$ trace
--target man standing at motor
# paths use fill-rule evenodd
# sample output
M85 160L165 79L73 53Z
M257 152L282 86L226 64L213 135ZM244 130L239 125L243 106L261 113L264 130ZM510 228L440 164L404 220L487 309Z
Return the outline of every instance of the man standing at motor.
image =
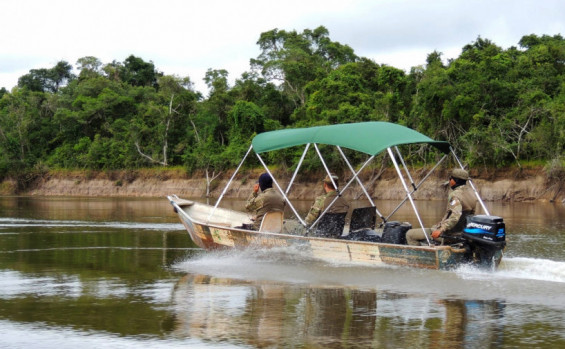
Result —
M467 216L474 214L476 205L478 200L472 189L466 185L469 178L468 172L462 169L454 169L451 173L449 183L451 190L448 196L448 201L446 213L440 222L431 228L424 229L426 234L436 241L443 243L452 243L457 241L453 238L460 236L466 224ZM409 245L420 245L421 242L427 242L424 232L421 228L409 229L406 235L406 240Z

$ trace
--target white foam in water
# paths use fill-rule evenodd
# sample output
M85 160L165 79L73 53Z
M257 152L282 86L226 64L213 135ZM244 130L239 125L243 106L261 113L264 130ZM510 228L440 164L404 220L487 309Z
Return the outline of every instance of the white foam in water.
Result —
M209 251L202 251L202 254L197 257L192 256L190 259L176 264L174 267L179 268L183 268L183 266L201 266L212 267L216 266L220 267L227 266L233 266L250 265L262 263L275 264L282 262L289 264L303 262L314 262L316 261L298 249L293 247L276 247L269 249L255 249L251 248L241 249L232 249Z
M565 262L555 261L544 259L517 257L503 259L497 273L502 276L544 281L565 283Z
M243 266L247 268L251 268L257 265L264 264L270 264L281 257L274 253L265 253L265 250L243 249L244 250L230 249L229 250L201 251L202 253L198 255L192 255L189 259L177 263L173 265L173 268L182 270L191 269L199 269L203 267L207 270L225 270L232 267L239 268ZM287 263L290 259L286 259Z
M293 256L275 253L271 250L246 250L203 251L199 254L192 254L189 259L175 264L173 268L180 272L249 281L272 282L313 287L351 287L408 294L433 295L440 298L454 298L484 300L495 300L518 304L541 305L565 310L565 295L562 284L565 280L565 262L558 262L545 259L523 258L504 258L499 270L486 270L467 265L448 271L442 271L403 267L389 268L389 267L336 264L317 260L297 259Z
M465 265L456 269L456 273L465 278L470 279L493 279L497 278L520 279L552 282L565 283L565 262L555 261L544 259L521 257L505 258L502 259L497 271L479 269L473 266Z
M343 263L329 263L313 259L296 249L279 249L275 248L268 250L259 250L251 249L239 250L207 251L197 256L192 255L189 259L175 264L172 268L184 271L200 272L225 275L234 273L249 277L256 273L257 278L268 277L269 273L278 273L278 280L287 279L283 275L288 273L288 277L295 282L299 280L307 281L307 271L320 268L333 270L359 267L359 264ZM505 279L541 281L559 283L565 283L565 262L542 259L519 257L508 258L504 257L497 270L486 270L467 265L462 266L453 271L460 278L468 280L501 280ZM383 264L382 266L367 266L367 271L377 269L382 271L395 269L400 267ZM302 266L295 269L297 264Z
M213 275L217 277L225 277L250 280L274 280L282 282L301 283L309 283L318 278L320 269L315 266L320 266L322 262L313 259L297 251L275 248L270 250L256 249L205 251L199 255L192 255L189 259L174 264L171 268L184 272Z

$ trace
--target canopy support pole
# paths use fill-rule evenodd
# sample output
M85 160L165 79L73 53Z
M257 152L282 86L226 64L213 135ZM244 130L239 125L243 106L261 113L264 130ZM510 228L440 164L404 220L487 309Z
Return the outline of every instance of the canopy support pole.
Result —
M470 177L468 181L480 203L482 208L487 215L491 215L490 214L483 201L473 183ZM455 159L459 165L461 169L465 170L464 166L463 165L455 153L454 149L450 146L450 150Z
M412 186L415 192L417 190L417 186L416 186L412 177L399 150L397 146L394 146L395 149L397 154L399 157L407 175L410 180Z
M388 148L387 149L388 153L394 165L398 175L406 192L409 199L414 210L414 211L426 238L428 245L431 245L430 241L426 233L425 234L425 229L422 221L415 204L412 197L411 192L409 191L404 178L399 167L394 155L390 147Z
M228 182L224 188L213 209L207 218L207 222L209 222L210 218L212 217L220 202L223 197L227 191L232 182L242 165L253 148L253 147L251 144L248 150L236 169L235 171Z
M365 162L357 172L354 172L354 177L349 180L343 188L342 192L350 185L358 174L371 162L374 157L374 155L367 160ZM306 235L308 235L309 230L317 224L318 222L334 203L338 198L339 196L338 194L333 200L326 208L318 217L310 227L308 230ZM306 224L303 225L306 226Z
M310 143L307 143L299 161L296 168L286 190L286 193L287 195L291 188L293 183L306 155L310 145Z
M444 154L442 158L436 164L416 186L416 188L419 188L435 170L447 157L447 154ZM385 221L387 220L395 214L398 209L408 200L408 196L406 196L402 201L389 215L386 219ZM417 190L415 189L411 191L411 195L412 194Z
M366 190L363 184L357 176L353 176L357 181L357 182L361 187L365 195L369 201L372 206L376 206L375 205L372 199ZM340 146L336 146L336 147L344 160L352 173L353 173L354 175L355 171L346 157Z
M325 170L333 185L333 186L338 194L339 197L341 194L338 188L331 175L331 173L328 168L318 148L316 143L314 143L314 147L323 165Z
M282 195L285 201L289 206L293 212L303 225L305 225L305 223L300 217L292 204L274 177L261 157L257 152L256 155L259 160L265 169L267 173L272 177L273 182L279 191Z
M364 185L361 181L357 175L355 175L355 171L340 146L336 146L336 147L340 153L350 170L354 175L354 177L357 181L357 182L362 189L365 195L369 201L372 206L374 206L377 213L383 221L385 219L383 215L378 209L370 196L367 191ZM374 157L374 155L370 157L369 162L370 160L371 162Z

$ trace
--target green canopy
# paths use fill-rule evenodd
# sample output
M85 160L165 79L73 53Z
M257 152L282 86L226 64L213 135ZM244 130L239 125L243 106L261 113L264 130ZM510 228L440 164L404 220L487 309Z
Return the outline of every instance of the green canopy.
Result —
M255 153L261 153L309 143L325 144L343 147L366 153L370 155L375 155L388 148L394 146L406 144L429 143L445 153L449 153L449 142L436 141L418 132L406 127L396 124L385 122L362 122L356 123L323 126L295 129L286 129L262 133L253 138L252 144Z

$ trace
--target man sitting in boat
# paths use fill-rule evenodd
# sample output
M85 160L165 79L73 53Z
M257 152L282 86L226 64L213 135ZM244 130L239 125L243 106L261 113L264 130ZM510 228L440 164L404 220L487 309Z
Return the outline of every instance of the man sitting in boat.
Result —
M273 181L271 177L268 173L263 173L259 178L258 182L254 185L253 190L246 203L246 210L254 215L252 219L254 221L252 229L259 230L263 217L267 212L276 211L284 211L285 201L278 191L272 188ZM260 188L261 193L258 192Z
M331 174L331 179L329 175L322 180L325 193L317 197L308 214L305 219L308 226L312 225L320 215L334 200L338 194L336 190L339 179L337 175ZM339 196L333 204L328 210L327 213L346 213L349 208L349 204L343 197Z
M431 228L425 228L426 234L435 240L441 243L452 243L457 241L453 238L461 235L467 220L467 216L474 214L476 205L478 200L471 188L466 185L469 178L468 172L462 169L454 169L451 173L449 183L451 190L448 196L447 212L440 222ZM426 242L426 237L422 228L415 228L407 231L406 236L407 244L412 245L420 245L421 242Z

